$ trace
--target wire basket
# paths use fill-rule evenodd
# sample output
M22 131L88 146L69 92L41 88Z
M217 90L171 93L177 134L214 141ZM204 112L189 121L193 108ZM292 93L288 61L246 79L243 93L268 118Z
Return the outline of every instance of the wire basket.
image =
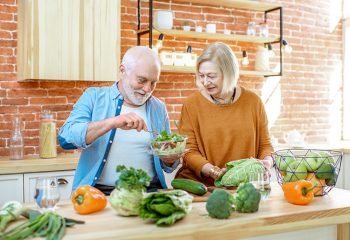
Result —
M343 153L339 151L314 149L286 149L277 151L272 154L274 161L274 166L276 170L278 184L282 185L285 182L293 182L304 179L312 182L317 183L317 187L313 190L315 196L322 196L327 194L336 184L339 174L343 157Z

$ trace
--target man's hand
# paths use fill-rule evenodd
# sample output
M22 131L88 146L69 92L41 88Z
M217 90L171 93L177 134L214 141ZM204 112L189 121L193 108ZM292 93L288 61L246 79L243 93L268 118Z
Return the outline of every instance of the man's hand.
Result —
M147 127L145 121L138 115L136 113L130 112L131 113L122 114L113 118L113 121L115 128L119 128L125 130L129 130L134 129L138 131L139 133L142 129L143 130L147 131Z
M147 127L144 120L141 117L134 113L128 113L102 120L89 123L86 135L86 144L90 144L98 138L107 132L114 128L119 128L125 130L135 129L140 132L142 130L143 130L147 131Z

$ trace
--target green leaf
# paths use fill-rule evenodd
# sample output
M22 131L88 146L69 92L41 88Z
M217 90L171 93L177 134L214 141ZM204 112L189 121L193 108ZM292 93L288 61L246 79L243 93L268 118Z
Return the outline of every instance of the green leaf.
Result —
M120 189L122 188L130 190L145 190L146 187L149 186L151 179L145 171L141 169L136 169L132 167L128 168L122 165L118 165L116 169L116 172L120 173L120 177L116 180L115 184L116 188Z

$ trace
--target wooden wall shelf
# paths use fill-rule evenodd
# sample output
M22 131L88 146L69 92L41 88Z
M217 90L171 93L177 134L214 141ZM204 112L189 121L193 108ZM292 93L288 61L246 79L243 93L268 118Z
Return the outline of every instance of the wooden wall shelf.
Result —
M161 68L161 71L164 73L195 73L195 67L189 67L183 66L185 67L171 66L164 66L164 64ZM245 76L259 76L263 77L268 76L278 76L279 74L279 72L270 72L263 71L265 72L259 71L241 70L240 71L240 75Z

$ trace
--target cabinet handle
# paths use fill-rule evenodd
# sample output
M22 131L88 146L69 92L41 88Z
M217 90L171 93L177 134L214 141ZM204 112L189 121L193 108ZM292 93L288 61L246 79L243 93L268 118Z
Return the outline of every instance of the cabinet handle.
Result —
M62 178L58 178L57 182L58 180L58 185L67 185L68 183L68 182L66 179Z

